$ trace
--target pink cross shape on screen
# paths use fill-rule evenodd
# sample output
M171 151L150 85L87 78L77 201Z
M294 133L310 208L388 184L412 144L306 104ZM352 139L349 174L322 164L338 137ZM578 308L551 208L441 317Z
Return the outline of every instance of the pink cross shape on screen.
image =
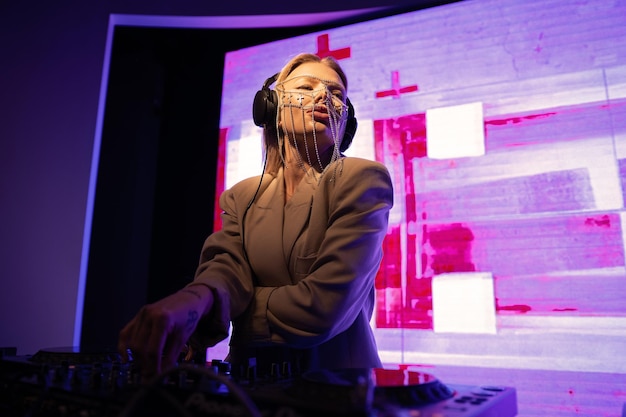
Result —
M391 75L392 81L392 89L386 90L376 92L376 98L381 98L391 96L395 99L395 98L399 98L401 94L418 91L418 87L416 84L402 87L400 85L400 78L399 71L392 71Z
M329 41L329 34L325 34L317 37L317 42L318 52L315 54L322 58L327 56L331 56L338 60L348 58L352 55L349 47L337 49L338 50L330 50Z

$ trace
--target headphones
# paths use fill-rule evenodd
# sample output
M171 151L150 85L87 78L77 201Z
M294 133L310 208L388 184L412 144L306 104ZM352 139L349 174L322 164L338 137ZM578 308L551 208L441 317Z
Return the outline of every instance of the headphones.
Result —
M270 85L277 80L279 73L276 73L265 81L262 88L255 94L253 105L253 119L256 126L263 127L267 125L271 126L276 120L278 108L278 95L275 90L270 89ZM345 131L339 147L339 151L343 152L348 149L355 135L358 125L354 109L349 99L346 99L346 104L348 108L348 114Z

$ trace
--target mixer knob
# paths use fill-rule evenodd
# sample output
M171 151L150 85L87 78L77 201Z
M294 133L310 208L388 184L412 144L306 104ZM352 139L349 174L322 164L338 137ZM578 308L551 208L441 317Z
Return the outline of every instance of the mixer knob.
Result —
M291 362L284 361L282 365L282 375L287 378L290 378L292 375Z
M113 362L110 370L108 383L109 389L113 392L117 392L122 386L124 379L122 369L120 362Z
M80 368L76 366L72 366L70 369L70 374L69 378L70 380L70 384L73 388L80 387L81 387L82 383L81 377Z
M247 380L251 382L256 380L257 376L257 367L256 358L249 358L248 361L248 365L246 371L246 376Z
M68 362L65 359L56 370L55 368L54 382L56 385L63 386L68 382L69 366Z
M188 373L185 371L180 371L178 374L178 382L177 384L178 388L185 389L189 388L188 377Z
M280 378L281 374L280 370L279 365L278 363L273 363L271 364L270 373L270 377L273 378Z
M230 375L231 373L231 366L230 362L225 361L217 359L215 359L211 361L211 366L215 368L218 373L226 375Z
M102 364L100 363L95 363L92 368L92 374L91 372L90 382L91 388L97 390L101 388L102 387L103 375L103 371Z

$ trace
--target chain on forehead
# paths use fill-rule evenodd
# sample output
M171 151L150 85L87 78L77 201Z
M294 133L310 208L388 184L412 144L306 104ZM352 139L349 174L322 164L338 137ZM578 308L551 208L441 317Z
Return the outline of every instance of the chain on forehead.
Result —
M280 104L281 108L286 106L291 107L292 105L287 103L287 99L295 97L299 102L299 106L302 106L302 100L305 96L313 98L317 97L320 93L324 92L328 93L326 99L328 103L329 109L332 109L337 112L340 117L346 116L347 105L340 99L335 97L331 89L331 87L339 87L343 92L343 88L339 86L334 82L307 75L293 77L292 79L304 77L309 78L314 78L325 84L324 88L320 88L312 90L303 91L302 89L285 89L282 84L288 80L284 81L276 85L276 91L280 94L282 99ZM331 83L331 84L330 88L326 83L327 82Z

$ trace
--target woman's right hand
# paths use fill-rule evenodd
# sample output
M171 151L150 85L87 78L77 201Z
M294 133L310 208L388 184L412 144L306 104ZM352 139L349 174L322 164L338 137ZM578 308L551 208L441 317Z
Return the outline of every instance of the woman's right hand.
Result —
M142 377L151 378L175 365L179 355L195 329L201 317L210 310L213 304L213 293L208 287L201 285L192 285L185 288L156 302L142 307L138 314L120 331L118 342L118 350L124 361L128 361L128 349L132 352L133 360L139 367Z

